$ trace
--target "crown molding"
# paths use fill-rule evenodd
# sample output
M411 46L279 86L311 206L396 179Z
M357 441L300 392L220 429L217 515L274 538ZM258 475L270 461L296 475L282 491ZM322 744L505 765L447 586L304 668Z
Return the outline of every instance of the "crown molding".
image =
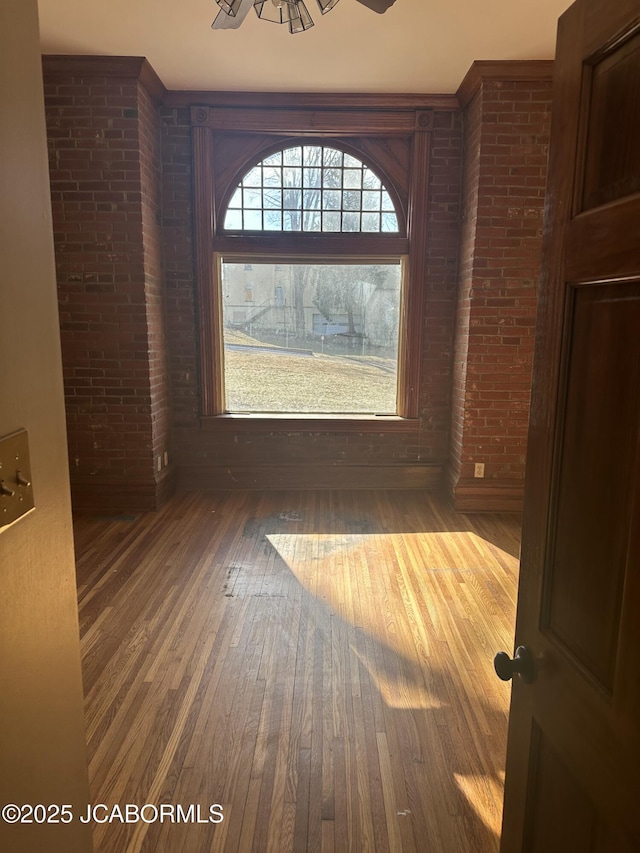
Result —
M487 81L501 80L506 81L551 80L553 76L554 60L528 60L516 61L508 60L484 61L480 60L473 62L458 89L456 95L457 103L464 110L472 99Z
M143 57L114 56L72 55L43 55L42 59L43 73L47 78L77 76L92 77L128 78L137 80L141 84L156 103L162 103L167 93L165 86L147 59Z
M163 104L170 107L207 106L221 108L225 107L242 109L253 108L278 109L328 109L392 111L433 109L444 111L456 111L460 108L455 95L421 94L359 93L312 93L201 91L168 91Z

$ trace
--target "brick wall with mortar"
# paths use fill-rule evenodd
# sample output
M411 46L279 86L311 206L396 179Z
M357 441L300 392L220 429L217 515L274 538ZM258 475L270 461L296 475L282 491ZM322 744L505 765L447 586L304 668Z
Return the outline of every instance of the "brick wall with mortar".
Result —
M165 333L164 276L163 269L161 171L161 133L160 120L157 107L148 91L139 82L139 121L142 221L142 234L145 269L145 297L148 333L149 371L151 404L152 446L156 479L160 481L171 456L170 449L170 397L168 375L168 358Z
M54 58L44 59L46 109L56 260L72 490L75 507L152 509L157 503L159 478L153 455L165 440L168 426L168 396L161 366L163 347L161 297L162 280L157 197L159 154L146 95L138 81L140 62L128 61L125 74L89 71L80 58Z
M525 72L523 64L475 63L461 89L465 102L465 161L463 185L464 212L461 233L452 412L449 487L458 509L519 508L522 502L537 301L536 290L540 271L542 228L550 122L551 90L551 63L527 63L530 79L519 79ZM474 463L484 462L484 481L474 477Z
M235 485L230 472L244 470L246 486L260 481L246 473L314 463L318 467L444 465L450 449L449 483L456 502L473 477L473 461L485 461L486 484L522 483L545 171L550 81L539 76L532 80L499 78L495 67L465 102L464 190L461 200L462 124L460 112L436 111L432 144L420 418L418 437L364 433L322 434L201 430L198 416L196 309L194 300L192 148L189 109L161 107L159 112L135 75L52 73L46 74L53 197L72 472L76 486L137 483L152 503L158 496L156 461L173 433L173 452L187 484L195 474L202 485ZM162 289L166 310L166 342L163 334ZM465 211L460 240L460 204ZM169 382L163 365L168 353ZM455 323L456 355L452 360Z

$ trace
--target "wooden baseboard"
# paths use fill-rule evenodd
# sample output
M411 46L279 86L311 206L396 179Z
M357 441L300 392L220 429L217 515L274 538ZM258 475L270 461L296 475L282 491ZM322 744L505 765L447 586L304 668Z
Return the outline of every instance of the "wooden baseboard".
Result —
M255 467L213 467L204 469L180 468L178 483L181 490L242 489L274 490L279 489L413 489L434 491L440 488L442 475L442 465L397 465L392 466L352 465L311 465L301 466L274 465Z
M453 487L453 503L456 510L466 512L522 512L524 496L524 480L486 479L460 479Z
M112 514L117 513L148 512L157 510L175 490L176 482L176 473L172 466L168 466L158 476L157 480L153 478L143 481L118 480L101 478L71 478L72 507L74 512L108 513Z

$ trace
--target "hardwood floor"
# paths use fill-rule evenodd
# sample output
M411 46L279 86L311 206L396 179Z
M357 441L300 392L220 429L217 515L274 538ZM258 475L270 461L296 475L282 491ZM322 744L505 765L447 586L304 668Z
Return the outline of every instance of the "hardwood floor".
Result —
M97 851L181 853L268 851L274 853L396 851L428 853L497 852L501 817L509 688L493 675L493 653L513 649L519 522L510 516L457 514L422 492L268 492L187 493L175 497L157 513L113 519L78 518L75 525L89 761L93 804L200 804L201 821L208 819L210 803L223 806L222 823L97 823L94 834Z

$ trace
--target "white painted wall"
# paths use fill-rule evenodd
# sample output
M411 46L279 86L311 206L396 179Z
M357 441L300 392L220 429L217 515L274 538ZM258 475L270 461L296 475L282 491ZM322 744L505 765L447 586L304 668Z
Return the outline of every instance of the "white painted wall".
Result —
M36 0L2 0L0 7L0 437L25 426L29 433L36 510L0 533L0 803L71 804L77 813L88 801L77 613L60 351ZM17 853L43 851L50 853L81 853L91 850L90 829L76 820L67 825L10 825L0 820L0 849Z

